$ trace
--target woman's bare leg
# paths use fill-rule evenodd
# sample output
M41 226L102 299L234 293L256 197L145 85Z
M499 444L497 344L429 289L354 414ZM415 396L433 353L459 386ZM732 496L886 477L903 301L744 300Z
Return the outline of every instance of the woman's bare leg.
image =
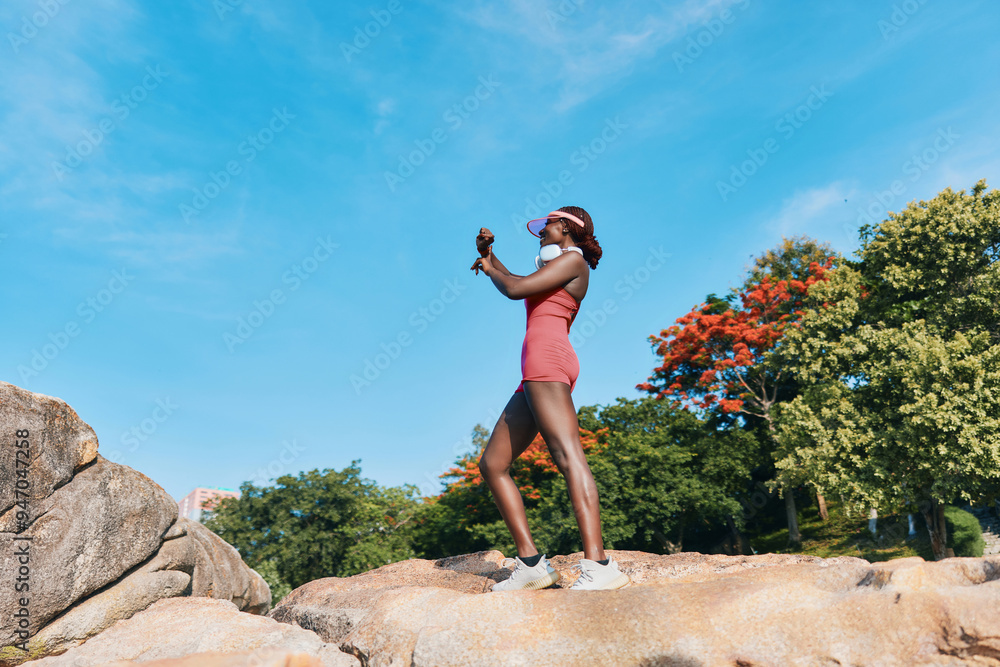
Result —
M572 400L569 385L558 381L525 381L523 385L525 397L554 462L565 478L583 543L584 557L591 560L605 560L601 528L598 490L581 444L577 416Z
M490 489L499 510L514 540L519 557L535 556L538 552L531 537L521 493L510 475L511 465L530 445L539 432L523 392L515 392L502 413L479 460L479 469Z

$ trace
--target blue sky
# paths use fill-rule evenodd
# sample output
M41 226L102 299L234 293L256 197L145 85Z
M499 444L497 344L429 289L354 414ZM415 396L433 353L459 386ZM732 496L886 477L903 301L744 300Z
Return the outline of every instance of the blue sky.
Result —
M581 205L591 213L604 254L573 328L581 372L573 397L577 407L635 397L657 361L647 341L711 292L723 292L739 281L749 258L792 235L809 234L846 253L856 249L858 220L985 179L994 187L1000 175L999 13L995 3L924 0L822 3L697 0L682 2L351 2L8 0L0 10L0 293L6 318L0 354L0 379L65 400L96 430L102 454L147 474L178 499L196 486L229 487L308 469L341 468L360 458L363 475L386 485L412 483L431 494L479 422L490 429L520 380L519 358L525 323L524 302L506 300L485 276L470 272L479 227L495 231L495 253L515 273L530 273L538 245L522 223L559 205Z

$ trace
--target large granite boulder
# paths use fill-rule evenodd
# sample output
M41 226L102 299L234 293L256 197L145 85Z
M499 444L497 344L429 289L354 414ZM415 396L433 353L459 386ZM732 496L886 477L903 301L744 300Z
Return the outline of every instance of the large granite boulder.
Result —
M0 665L15 665L28 659L62 652L164 597L183 595L207 596L230 600L244 609L261 615L270 608L270 591L261 577L242 562L237 551L199 524L178 518L177 504L158 484L131 468L108 461L99 454L96 434L65 402L0 382L0 496L0 570L19 580L0 587L0 609L13 616L14 622L0 624Z
M18 535L16 514L10 511L0 519L0 572L15 572L18 549L26 552L28 590L18 593L13 585L0 587L0 609L18 609L19 598L26 597L30 614L27 630L32 635L71 605L120 578L122 574L147 559L159 548L164 534L177 518L177 503L149 478L129 468L110 462L98 455L76 472L70 480L46 496L27 498L28 529ZM9 645L16 640L15 628L5 623L0 634L0 645Z
M13 385L0 381L0 432L3 446L0 452L0 483L0 515L6 518L17 498L13 490L24 464L15 463L17 449L26 449L30 454L30 466L26 478L31 488L31 499L47 498L54 489L68 482L77 471L96 458L98 447L98 440L92 428L80 419L76 412L62 400L27 391ZM31 507L31 517L37 517L39 513L37 508ZM28 438L16 437L23 431L28 431ZM27 445L20 444L27 439Z
M352 577L319 579L294 590L269 615L273 618L315 630L321 638L357 656L364 665L632 665L1000 665L1000 558L957 558L935 563L913 558L873 564L858 558L823 558L781 555L732 556L685 553L665 556L609 550L635 583L618 591L571 591L571 566L582 553L552 559L564 578L557 589L487 593L493 581L505 579L510 571L499 568L500 552L485 552L436 561L413 559Z
M292 664L321 665L328 667L361 667L357 658L341 651L337 645L324 642L316 633L262 616L242 612L230 601L207 598L179 597L158 601L126 620L119 621L85 643L57 656L48 657L26 663L26 667L89 667L118 662L152 664L204 665L237 665L288 664L289 655L294 656Z
M270 590L261 577L245 565L235 549L199 523L181 517L167 532L162 545L150 559L124 576L107 589L83 600L66 611L40 631L29 643L36 654L53 655L79 644L121 619L126 619L161 599L179 596L201 596L231 601L241 610L255 614L266 614L270 605Z

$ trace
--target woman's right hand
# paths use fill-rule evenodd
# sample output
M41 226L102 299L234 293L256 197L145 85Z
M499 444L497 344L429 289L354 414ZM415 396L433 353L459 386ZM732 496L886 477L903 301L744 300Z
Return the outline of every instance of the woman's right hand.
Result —
M487 256L483 256L476 260L470 269L475 271L477 276L481 269L488 277L494 269Z
M487 227L481 228L476 240L477 249L482 257L487 257L489 253L489 247L494 241L494 236Z

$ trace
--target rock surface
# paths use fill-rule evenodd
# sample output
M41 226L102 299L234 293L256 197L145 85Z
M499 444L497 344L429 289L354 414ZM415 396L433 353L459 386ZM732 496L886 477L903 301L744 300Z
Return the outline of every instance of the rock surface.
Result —
M10 575L10 585L0 586L0 611L23 614L15 623L0 623L0 666L19 664L28 659L62 652L164 597L184 595L206 596L230 600L246 610L261 614L270 608L270 591L261 577L243 563L235 549L199 524L178 518L177 504L158 484L131 468L108 461L99 454L96 434L65 402L0 382L0 490L0 571ZM15 646L29 636L25 650Z
M164 533L177 518L177 503L149 478L129 468L112 463L99 455L74 475L71 481L55 490L47 497L28 500L31 526L23 535L31 536L29 547L31 621L28 629L33 634L70 605L115 581L125 572L149 558L159 547ZM6 517L0 523L4 544L0 553L0 571L13 572L15 521ZM11 585L0 588L0 609L14 609L19 595ZM13 638L10 626L5 624L0 644L7 645Z
M3 438L3 447L0 451L0 489L4 489L0 502L0 516L9 521L7 514L14 505L15 497L9 490L14 489L20 466L15 463L15 433L26 429L29 433L31 498L47 498L56 487L63 485L81 468L95 459L98 448L98 439L92 428L80 419L76 412L62 400L34 393L0 381L0 432ZM33 508L31 516L38 516Z
M182 658L156 660L141 662L126 661L109 663L104 667L123 667L140 664L146 667L323 667L323 662L318 658L305 653L296 653L274 648L274 650L249 651L230 653L207 652L195 654Z
M704 665L1000 665L1000 558L956 558L934 563L915 558L872 564L857 558L824 559L791 555L729 556L686 553L664 556L609 550L635 583L618 591L575 591L555 589L481 594L496 580L505 579L509 572L499 568L500 552L485 552L439 561L409 560L353 577L320 579L296 589L269 614L273 618L313 629L324 639L359 657L364 665ZM551 559L569 587L569 568L582 554Z
M110 587L72 607L40 631L30 642L37 654L52 655L79 644L121 619L128 618L160 599L178 596L200 596L232 601L241 610L256 614L267 613L270 603L270 592L262 578L244 564L234 548L199 523L181 517L167 532L162 545L153 557Z
M87 642L62 654L25 663L29 667L88 667L130 660L147 665L159 660L169 660L167 664L190 665L255 665L269 664L322 665L329 667L359 667L358 659L341 651L337 645L324 643L315 633L262 616L241 612L229 601L206 598L179 597L159 601L128 619L120 621ZM289 654L304 654L291 663L287 662Z

